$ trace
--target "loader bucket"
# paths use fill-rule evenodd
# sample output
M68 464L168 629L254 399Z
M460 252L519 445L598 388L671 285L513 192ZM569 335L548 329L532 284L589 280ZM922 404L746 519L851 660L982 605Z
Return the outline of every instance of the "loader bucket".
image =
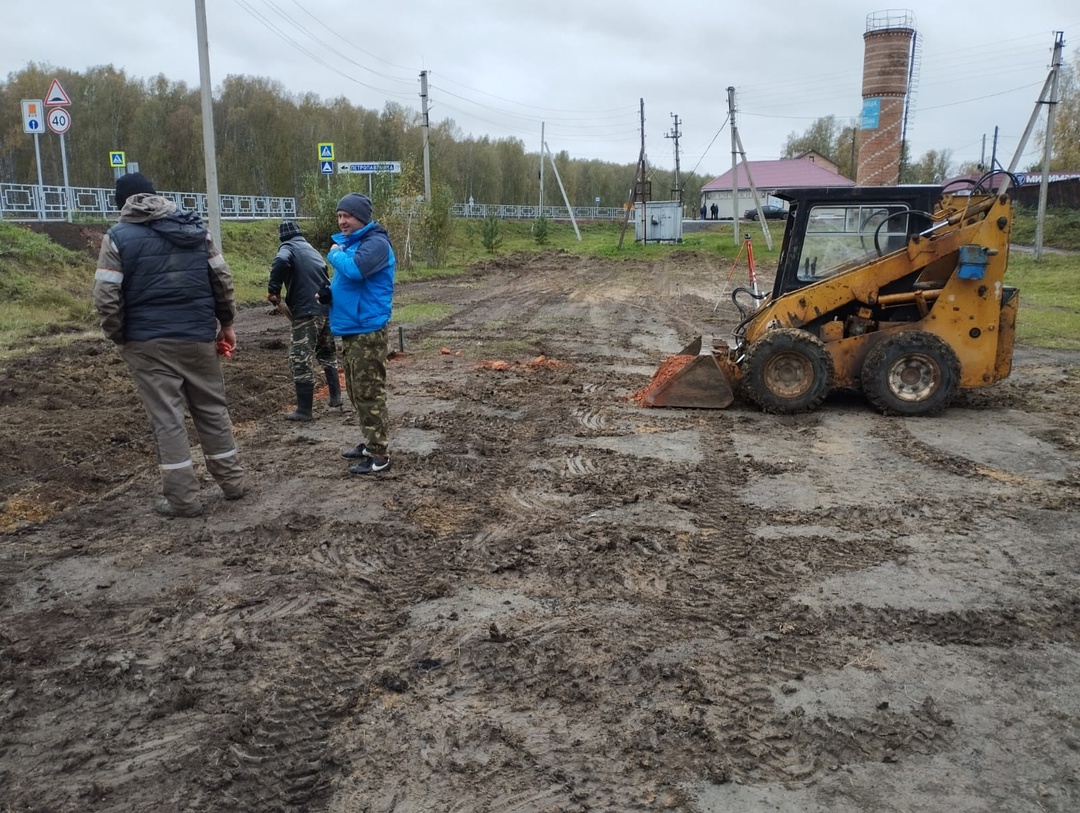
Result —
M634 394L634 400L643 406L654 407L703 408L723 409L729 407L734 400L733 384L722 368L716 356L712 354L693 355L683 353L668 357L654 375L649 385Z

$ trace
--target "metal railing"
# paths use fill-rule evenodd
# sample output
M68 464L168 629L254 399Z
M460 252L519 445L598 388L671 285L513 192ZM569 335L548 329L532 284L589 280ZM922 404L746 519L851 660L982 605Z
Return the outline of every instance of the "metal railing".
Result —
M451 214L456 217L482 219L491 215L500 219L515 220L531 220L540 217L541 208L537 206L467 203L456 203L451 205ZM616 221L621 220L626 216L622 207L599 207L575 206L573 209L574 217L583 220L593 220ZM542 212L548 220L570 220L570 214L565 206L544 206Z
M0 220L18 221L115 220L119 217L112 189L0 183ZM297 217L297 204L294 198L245 195L220 195L220 217L228 220L293 219ZM490 215L507 220L536 220L541 214L540 206L470 203L456 203L451 206L452 217L483 219ZM196 212L205 219L209 216L206 193L159 191L159 195L172 201L180 208ZM573 210L574 218L581 220L620 221L626 216L622 207L575 206ZM542 210L544 216L550 220L570 220L570 211L564 206L545 206Z
M113 199L113 189L0 183L0 220L34 220L38 221L89 220L115 220L120 216ZM297 216L296 200L292 198L245 195L219 195L221 218L230 220L291 219ZM174 202L179 208L194 211L204 218L209 217L206 193L161 191L157 194Z

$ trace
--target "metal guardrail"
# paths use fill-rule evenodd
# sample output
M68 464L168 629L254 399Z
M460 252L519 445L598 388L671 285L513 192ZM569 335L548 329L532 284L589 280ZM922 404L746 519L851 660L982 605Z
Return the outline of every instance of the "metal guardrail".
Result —
M115 206L112 189L29 185L0 183L0 220L25 220L48 221L79 220L116 220L120 213ZM221 218L235 220L276 219L291 219L297 216L296 200L292 198L243 195L219 195ZM204 218L209 218L206 193L161 191L157 194L174 202L179 208L194 211Z
M451 214L456 217L482 219L491 215L501 219L535 220L540 216L541 208L537 206L467 203L456 203L451 205ZM611 221L622 220L625 216L625 211L620 207L594 207L580 206L573 209L574 217L583 220L600 220ZM570 220L570 214L566 207L546 207L542 209L544 217L550 220Z
M116 220L120 214L114 205L113 189L0 183L0 220L19 221ZM298 216L295 198L242 195L220 195L220 217L229 220L294 219ZM483 219L490 215L507 220L536 220L541 213L550 220L570 220L570 212L565 206L536 206L470 203L456 203L451 206L452 217ZM209 216L206 193L160 191L159 195L173 201L180 208L196 212L205 219ZM573 209L574 218L585 220L620 221L626 216L622 207L596 207L580 206Z

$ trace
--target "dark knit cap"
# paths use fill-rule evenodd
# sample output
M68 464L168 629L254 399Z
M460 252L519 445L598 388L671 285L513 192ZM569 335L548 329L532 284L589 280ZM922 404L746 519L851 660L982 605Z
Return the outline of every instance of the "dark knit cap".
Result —
M146 193L157 194L150 180L140 173L129 173L118 178L115 185L115 195L117 207L122 208L129 197L137 194Z
M285 220L278 227L280 242L284 243L291 238L302 235L300 228L294 221L289 220Z
M362 194L354 193L349 193L340 200L337 206L337 211L343 211L351 215L366 225L371 222L372 208L372 204L370 199Z

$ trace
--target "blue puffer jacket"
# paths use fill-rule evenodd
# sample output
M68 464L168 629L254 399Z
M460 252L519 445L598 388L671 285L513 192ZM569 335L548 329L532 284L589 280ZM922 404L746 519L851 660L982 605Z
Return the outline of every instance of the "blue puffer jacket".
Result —
M335 234L332 239L342 250L332 250L327 259L334 269L331 287L330 328L336 336L346 336L375 332L385 327L391 317L396 259L388 233L375 221L346 237L343 233Z

